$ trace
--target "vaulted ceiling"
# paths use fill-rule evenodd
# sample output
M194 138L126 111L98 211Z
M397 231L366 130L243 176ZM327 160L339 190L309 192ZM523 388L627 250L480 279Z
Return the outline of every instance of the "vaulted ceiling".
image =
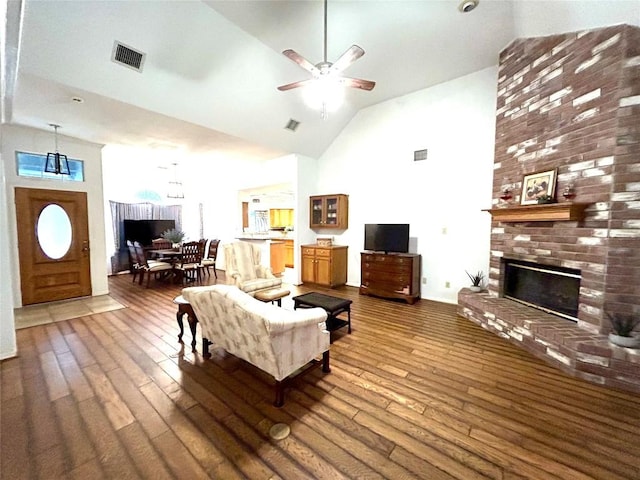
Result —
M194 152L216 152L221 155L266 158L294 152L318 158L351 119L363 108L497 64L498 53L514 38L621 23L640 24L640 0L579 1L483 0L472 13L460 13L457 0L328 0L328 60L335 60L354 43L367 51L344 74L376 81L373 92L348 89L344 106L324 121L319 112L306 107L299 89L280 93L276 86L307 78L309 74L280 53L290 47L315 64L323 59L323 2L318 0L88 1L22 1L24 9L16 14L20 0L9 0L5 76L16 70L15 83L5 82L4 121L46 130L51 122L62 125L59 133L99 143L187 149ZM145 53L143 69L139 72L110 61L115 41ZM283 128L291 118L301 122L295 133ZM19 20L22 28L14 36Z

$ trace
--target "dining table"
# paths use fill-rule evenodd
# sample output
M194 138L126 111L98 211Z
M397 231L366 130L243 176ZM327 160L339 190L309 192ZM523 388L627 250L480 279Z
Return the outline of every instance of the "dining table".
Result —
M179 274L179 270L175 267L182 259L182 247L177 249L150 249L146 251L147 257L152 259L156 259L170 263L174 267L171 271L174 283L178 283L182 278Z
M174 262L178 260L182 255L182 249L151 249L146 251L147 256L152 259L167 258Z

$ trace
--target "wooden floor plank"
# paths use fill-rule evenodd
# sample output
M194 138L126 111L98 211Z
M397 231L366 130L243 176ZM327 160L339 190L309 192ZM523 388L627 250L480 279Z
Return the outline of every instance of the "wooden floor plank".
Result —
M97 451L99 462L107 478L139 478L139 475L131 459L117 436L115 431L107 417L106 411L102 407L95 396L78 403L80 413L82 417L92 443Z
M117 434L137 470L142 478L152 478L155 480L171 479L173 476L162 458L153 446L139 424L132 423L119 430Z
M72 396L67 396L54 402L54 407L58 421L62 426L61 430L69 469L75 469L97 457L97 454L78 409L78 405Z
M110 295L127 308L16 331L19 356L0 364L0 479L41 478L213 478L258 480L337 478L363 478L451 480L485 479L508 480L640 480L640 396L571 378L499 337L456 315L456 306L422 299L414 305L359 295L356 288L291 287L292 295L316 291L352 300L352 335L344 329L332 333L331 374L317 369L289 383L283 408L272 407L274 378L212 345L212 358L202 358L200 330L197 335L197 352L190 352L190 332L185 333L186 344L178 344L174 298L182 291L179 285L156 282L148 289L132 283L129 274L109 277ZM289 425L292 433L282 441L269 438L269 428L277 422ZM291 298L286 298L285 309L292 306Z

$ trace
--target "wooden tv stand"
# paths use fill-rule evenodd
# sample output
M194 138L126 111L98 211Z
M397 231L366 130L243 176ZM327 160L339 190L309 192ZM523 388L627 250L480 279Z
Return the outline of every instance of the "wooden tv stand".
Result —
M372 295L387 298L393 298L402 299L413 305L420 297L420 279L421 271L420 267L421 257L417 254L392 253L386 254L381 252L363 251L361 255L361 282L359 294Z

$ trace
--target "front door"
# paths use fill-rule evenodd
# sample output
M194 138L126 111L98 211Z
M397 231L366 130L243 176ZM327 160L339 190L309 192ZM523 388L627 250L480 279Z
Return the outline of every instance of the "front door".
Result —
M89 248L87 200L86 192L75 192L15 187L15 193L22 300L23 305L33 304L91 295L90 255Z

